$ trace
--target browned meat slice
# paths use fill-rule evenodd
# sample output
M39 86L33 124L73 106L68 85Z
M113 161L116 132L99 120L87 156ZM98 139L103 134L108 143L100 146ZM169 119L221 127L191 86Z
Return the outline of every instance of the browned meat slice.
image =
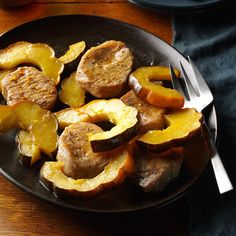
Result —
M58 145L58 149L57 160L64 162L64 173L69 176L75 179L80 178L91 178L95 176L103 170L105 165L109 162L109 153L105 152L93 153L90 143L88 139L88 134L92 134L97 133L103 131L100 127L94 124L85 122L80 122L71 125L65 128L59 139Z
M148 103L142 100L138 97L135 94L132 90L131 90L123 96L121 98L122 101L127 105L135 107L139 112L140 128L140 133L144 133L148 131L149 130L159 129L163 129L165 125L164 114L165 110L163 108L159 108Z
M8 105L12 105L22 100L28 100L32 101L36 103L45 109L49 109L53 108L57 98L57 90L55 85L53 81L48 78L40 71L33 67L20 67L4 77L5 78L1 81L2 93L7 102Z
M146 192L159 192L163 190L169 183L173 181L178 177L180 170L183 158L183 149L179 147L177 148L173 148L165 152L161 153L150 153L143 151L139 149L139 151L136 150L135 159L135 172L133 180L140 187Z
M76 77L82 88L88 91L94 96L98 98L107 98L114 97L120 94L121 91L125 85L132 66L133 58L131 51L127 48L123 42L111 40L112 41L107 41L100 45L92 48L87 51L83 56L78 66L77 73L77 77Z

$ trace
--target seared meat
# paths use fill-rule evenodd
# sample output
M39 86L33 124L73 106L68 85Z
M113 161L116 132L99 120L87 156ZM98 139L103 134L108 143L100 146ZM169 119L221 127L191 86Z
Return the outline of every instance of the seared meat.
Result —
M107 41L100 45L92 48L87 51L83 56L78 66L76 79L80 83L81 87L89 92L94 96L98 98L107 98L114 97L119 95L124 86L126 82L132 66L133 58L131 51L127 48L123 42L111 40L112 41Z
M163 108L159 108L155 106L151 105L137 97L133 91L134 90L131 90L123 96L122 95L121 99L126 105L135 107L139 112L140 129L140 133L144 133L148 131L149 130L159 129L163 129L165 125L164 114L165 110Z
M180 170L183 158L183 148L172 148L165 152L161 153L154 153L146 152L140 149L135 151L135 167L134 182L146 192L159 192L163 190L169 183L173 181L178 177Z
M33 67L20 67L12 72L6 75L2 81L1 80L2 93L7 102L8 105L12 105L18 102L18 101L27 100L33 101L45 109L49 109L53 108L57 98L57 90L55 85L53 81L48 78L40 71Z
M58 149L57 160L64 162L64 173L69 176L75 179L82 178L91 178L95 176L101 172L104 168L104 166L108 163L109 159L109 153L105 152L93 153L90 143L88 139L88 134L92 134L97 133L103 131L100 127L94 124L85 122L80 122L71 125L65 128L59 139L58 145Z

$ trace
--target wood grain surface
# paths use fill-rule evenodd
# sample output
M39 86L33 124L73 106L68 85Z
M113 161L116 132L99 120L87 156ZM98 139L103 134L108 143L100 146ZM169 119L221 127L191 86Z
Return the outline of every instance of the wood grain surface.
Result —
M50 204L26 193L9 183L4 177L0 176L0 236L11 235L73 235L84 236L129 235L187 235L186 203L184 198L173 204L154 212L149 213L136 216L132 215L128 215L120 217L116 216L86 215ZM0 8L0 34L16 26L29 21L47 16L67 14L88 14L108 17L121 20L138 26L147 30L169 42L172 40L171 15L166 13L144 9L130 3L125 0L91 0L87 1L71 0L40 0L26 6L6 9Z
M55 0L51 1L41 0L42 1L37 1L32 4L23 7L3 9L0 8L0 34L16 26L25 22L44 17L53 15L74 14L85 14L103 16L107 17L121 20L135 25L145 29L159 36L166 41L170 42L172 38L171 21L171 16L167 14L142 8L123 0L116 2L115 0L103 1L105 0L75 1L67 1Z

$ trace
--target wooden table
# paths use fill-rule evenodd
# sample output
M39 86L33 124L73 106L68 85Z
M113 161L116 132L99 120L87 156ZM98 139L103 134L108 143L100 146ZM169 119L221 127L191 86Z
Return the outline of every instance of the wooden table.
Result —
M85 216L78 212L75 212L52 205L30 195L17 188L0 176L0 235L76 235L80 236L103 235L183 235L187 235L187 221L185 212L186 206L185 199L181 199L176 203L144 216L134 217L129 216L117 218L113 217L106 218L98 216ZM22 23L50 15L75 14L86 14L103 16L117 19L139 26L169 42L172 40L171 15L142 8L132 4L124 0L92 0L88 1L82 0L38 0L31 4L23 7L7 9L0 9L0 34Z

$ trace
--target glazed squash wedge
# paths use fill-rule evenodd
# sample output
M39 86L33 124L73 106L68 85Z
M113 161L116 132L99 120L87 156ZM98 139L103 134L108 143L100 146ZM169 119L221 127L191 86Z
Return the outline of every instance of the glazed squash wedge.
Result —
M75 123L80 122L92 122L92 120L88 114L81 111L81 109L66 108L66 109L61 110L55 113L55 115L58 121L59 127L61 129L63 129L68 126Z
M125 105L120 99L114 99L106 100L103 99L99 100L94 100L80 108L76 109L69 109L56 113L59 123L60 127L80 121L88 122L97 123L101 121L109 121L115 125L111 130L98 133L89 136L89 140L91 144L92 148L94 152L106 151L111 150L130 140L137 134L139 126L138 117L138 110L133 107Z
M41 159L41 152L39 146L34 143L32 139L32 136L29 131L24 130L20 130L17 135L16 138L17 145L18 149L18 156L20 161L24 166L29 167L31 166L39 160Z
M184 105L184 97L177 91L173 89L164 87L160 84L154 83L151 81L171 80L170 76L169 67L153 66L148 67L141 67L134 71L129 77L129 86L133 89L137 96L151 104L159 107L163 107L180 108ZM176 69L177 76L179 73Z
M52 156L52 153L56 150L58 137L57 132L58 125L56 117L50 111L43 109L38 105L32 102L28 101L23 101L11 106L5 106L7 105L0 106L0 133L6 132L13 128L19 127L20 128L29 131L30 134L35 145L36 145L41 149L39 150L43 152L49 156Z
M102 172L93 178L87 179L74 179L66 176L63 172L63 162L45 162L40 171L40 179L42 184L53 191L57 196L70 196L89 197L94 196L100 193L105 190L118 185L122 183L125 179L133 170L134 165L132 156L127 149L119 149L118 151L114 152L113 156Z
M71 62L77 58L84 50L86 46L85 42L83 41L82 41L69 45L69 50L63 55L58 59L64 64L66 64Z
M77 81L76 80L75 75L76 77L76 72L75 72L71 74L69 78L64 79L61 83L61 89L59 93L59 97L62 102L68 105L73 108L79 107L85 104L85 90L81 88L81 87Z
M159 152L164 151L171 147L183 145L187 142L186 141L201 131L201 126L202 114L191 108L184 109L178 110L164 116L167 123L167 128L162 130L155 130L149 131L145 134L141 136L136 140L139 146L147 149L153 151Z
M0 50L0 69L11 69L21 64L32 64L39 67L43 74L54 81L56 85L60 82L60 75L64 68L64 64L58 59L55 56L54 50L46 44L40 43L35 43L33 44L25 41L21 41L11 45L4 49Z

